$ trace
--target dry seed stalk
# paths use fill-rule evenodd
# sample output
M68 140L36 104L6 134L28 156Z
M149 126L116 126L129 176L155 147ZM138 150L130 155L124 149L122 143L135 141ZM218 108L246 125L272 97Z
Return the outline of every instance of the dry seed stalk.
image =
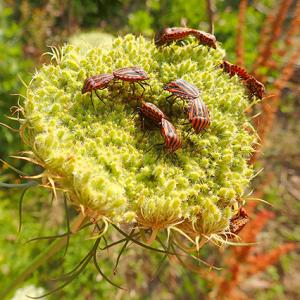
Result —
M244 39L245 29L246 15L248 0L242 0L240 1L239 10L238 20L237 35L236 56L236 64L244 68L245 64L244 63L244 56L245 52L244 45Z

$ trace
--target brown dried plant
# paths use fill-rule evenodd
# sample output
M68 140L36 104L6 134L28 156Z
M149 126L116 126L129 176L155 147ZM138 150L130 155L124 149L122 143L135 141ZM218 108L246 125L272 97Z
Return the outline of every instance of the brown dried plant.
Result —
M244 67L244 51L245 53L244 46L244 37L245 23L246 13L248 2L248 0L241 0L240 3L239 8L238 23L239 25L237 29L237 38L236 57L236 61L239 66Z
M283 34L288 13L293 2L290 0L282 0L274 14L272 9L267 16L261 32L259 53L251 73L265 84L268 84L267 77L272 72L276 72L280 75L275 80L273 84L268 86L269 94L273 96L262 101L260 116L255 119L255 126L261 139L250 162L254 164L259 157L259 153L269 132L272 128L278 110L283 89L287 86L288 82L293 74L296 63L300 56L300 44L297 45L296 37L300 30L300 0L297 0L293 16L285 35ZM266 270L270 266L276 264L280 258L282 256L296 248L296 243L286 243L266 252L262 252L256 243L258 236L269 221L275 217L274 213L266 209L259 212L255 213L257 202L251 202L247 204L246 209L250 217L255 215L243 230L240 235L241 241L249 245L232 247L229 251L224 253L224 262L229 267L219 274L209 274L208 279L211 283L213 289L210 295L212 299L227 299L235 300L251 299L240 289L239 285L251 276L255 275ZM244 50L243 43L244 39L245 13L247 6L247 1L241 1L240 4L236 54L237 58L237 64L243 66L244 60ZM253 197L259 198L263 197L265 189L270 183L273 177L273 173L269 173L255 191ZM280 56L281 62L276 61L276 56ZM264 69L263 73L260 71Z
M300 33L300 0L296 1L294 14L284 38L284 27L287 20L287 16L292 3L291 0L281 1L275 15L272 9L267 17L260 34L260 46L259 53L253 68L252 73L267 86L268 94L266 98L261 105L261 114L254 120L254 124L258 132L260 139L260 143L256 145L256 150L249 163L254 163L259 157L261 149L267 136L271 129L278 110L283 89L286 87L288 82L293 74L296 63L300 55L300 45L295 38ZM274 71L278 74L280 74L273 84L268 84L267 79L269 74ZM275 60L280 53L280 62ZM277 48L280 43L282 44L281 48ZM260 70L264 70L263 74Z
M213 299L218 299L222 300L229 299L233 300L250 299L242 291L239 286L243 282L245 282L248 278L266 270L270 266L276 264L282 256L296 248L296 244L292 243L286 243L275 248L267 252L262 252L258 250L258 244L256 244L257 237L269 221L275 217L273 213L267 210L262 210L257 214L243 230L240 235L242 241L249 243L249 245L232 247L230 252L225 253L225 257L224 262L227 267L218 275L215 273L210 273L209 277L211 284L214 288L210 296Z
M279 39L282 32L284 22L287 16L288 11L291 4L293 0L282 0L275 16L270 17L265 20L269 23L264 24L260 38L260 42L261 48L255 64L253 70L255 75L260 78L258 71L260 67L264 66L268 66L268 62L272 57L273 52L275 48L274 45ZM268 32L265 31L264 27L268 27L272 29ZM269 13L272 14L272 12Z
M279 77L275 81L272 88L270 89L270 93L273 97L262 102L262 113L256 118L254 122L260 138L260 144L256 145L256 150L251 158L250 162L253 163L256 161L260 154L260 148L262 147L265 140L272 127L272 125L276 117L276 114L279 108L281 95L283 90L287 85L294 72L295 67L296 63L300 56L300 44L299 44L287 61L283 67L282 65L281 73Z

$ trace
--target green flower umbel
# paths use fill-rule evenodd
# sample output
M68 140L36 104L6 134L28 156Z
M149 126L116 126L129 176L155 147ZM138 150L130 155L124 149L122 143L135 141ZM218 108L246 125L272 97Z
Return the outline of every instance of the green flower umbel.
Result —
M192 42L184 47L173 45L159 49L142 37L127 36L115 39L111 49L92 48L88 50L69 45L62 48L60 55L55 56L57 64L44 65L30 83L24 105L26 136L34 156L45 169L44 174L55 186L67 191L72 202L86 214L97 219L104 218L116 224L125 223L157 230L170 227L177 228L193 239L200 236L224 233L228 228L233 206L240 199L252 175L252 169L246 164L256 137L248 132L249 120L244 112L249 103L244 87L236 76L231 78L219 68L225 54L221 48L213 49ZM172 108L166 100L170 93L162 89L165 84L180 77L197 86L211 114L211 127L197 135L189 127L185 101L176 100ZM166 113L182 140L182 149L169 155L162 147L151 147L164 141L158 129L154 128L142 130L139 116L133 114L143 101L152 102ZM94 96L95 110L91 103L89 93L81 94L84 79L97 74L111 73L118 68L140 66L147 72L150 78L147 82L151 87L145 86L145 93L137 84L133 90L131 83L116 81L108 88L98 92L105 105Z

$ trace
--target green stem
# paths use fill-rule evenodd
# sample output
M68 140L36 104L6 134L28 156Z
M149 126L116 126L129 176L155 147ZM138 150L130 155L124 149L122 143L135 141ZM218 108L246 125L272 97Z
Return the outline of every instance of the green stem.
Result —
M18 184L12 184L0 182L0 187L5 188L17 188L21 189L31 187L39 184L37 183L39 182L31 181L30 182Z
M67 236L56 240L51 244L39 255L31 262L31 264L24 268L24 269L9 285L4 291L0 293L0 299L4 300L7 297L23 282L35 271L49 259L55 255L60 249L64 247L67 241ZM71 229L71 233L76 233L80 228L85 221L85 217L81 214L77 216L77 217L72 224Z

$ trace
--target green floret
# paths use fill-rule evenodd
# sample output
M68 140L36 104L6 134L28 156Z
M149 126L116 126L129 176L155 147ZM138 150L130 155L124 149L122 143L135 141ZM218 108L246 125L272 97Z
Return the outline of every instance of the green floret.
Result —
M236 77L231 78L219 68L225 53L221 48L213 49L192 42L184 47L174 45L157 49L153 42L146 41L143 37L128 35L123 38L116 38L111 49L103 48L90 48L86 51L71 45L64 46L56 63L43 66L34 77L29 87L24 107L26 121L29 132L29 143L35 155L43 164L48 177L52 177L59 186L68 192L74 204L99 217L105 217L113 222L137 223L154 228L163 228L179 222L190 223L198 234L217 234L226 231L232 213L231 207L242 195L252 175L252 168L246 164L256 138L246 130L250 121L244 113L249 103L244 87ZM95 112L90 100L90 93L81 94L83 83L86 78L97 74L111 73L120 67L141 66L148 74L151 87L145 86L143 101L152 102L168 115L182 140L182 149L173 154L169 154L162 148L150 146L163 142L159 129L142 131L139 117L133 114L141 103L142 87L135 85L134 91L129 83L119 81L98 92L105 104L98 100L94 94ZM197 86L202 99L210 110L212 122L209 129L197 135L189 128L185 102L177 100L171 108L165 98L171 94L162 88L167 82L181 78Z

